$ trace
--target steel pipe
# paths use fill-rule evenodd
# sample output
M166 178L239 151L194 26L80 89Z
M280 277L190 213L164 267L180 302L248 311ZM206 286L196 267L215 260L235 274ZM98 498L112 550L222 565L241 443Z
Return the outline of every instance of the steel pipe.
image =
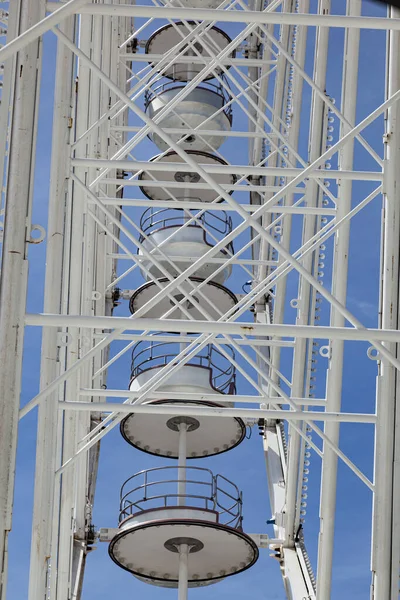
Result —
M193 406L179 406L179 414L183 416L202 416L223 417L227 418L234 417L256 419L264 419L283 420L332 421L362 423L376 423L376 415L361 413L344 413L338 412L334 413L322 411L303 411L259 409L216 407L207 407L197 405ZM178 407L161 404L128 404L100 402L69 402L61 401L57 404L61 410L74 411L96 411L127 414L151 414L176 415Z
M291 338L295 337L325 339L334 339L368 341L398 341L400 332L390 329L373 329L369 328L359 329L350 327L334 328L323 326L303 326L287 324L265 324L246 322L233 322L205 321L152 319L144 317L137 318L131 317L118 317L74 315L54 315L39 313L27 313L25 317L25 325L30 326L49 326L53 327L72 326L105 329L138 330L148 330L180 333L183 329L188 333L205 333L259 336L274 336Z
M75 11L81 14L106 15L145 18L149 17L181 20L183 15L188 20L212 21L238 23L254 23L264 25L268 24L283 25L297 25L342 28L355 28L375 30L400 30L400 19L395 19L363 17L348 17L344 19L343 15L324 15L293 13L246 11L230 11L214 9L180 8L129 5L97 4L87 4ZM47 2L47 10L51 12L58 9L60 2Z
M324 446L324 454L321 477L320 526L318 552L317 593L320 598L329 598L332 593L332 573L334 557L334 545L338 464L337 455L329 448ZM355 84L358 75L359 59L360 31L355 29L345 31L343 64L342 102L341 111L349 125L341 124L340 134L344 135L355 125L357 98L357 88ZM334 242L333 275L333 292L340 302L346 303L347 289L350 231L350 223L347 221L336 235ZM344 350L344 340L332 340L331 353L327 375L327 411L341 411ZM352 200L352 181L345 181L339 183L337 208L339 218L343 217L351 208ZM353 168L354 141L345 146L339 156L339 167L349 171ZM338 423L330 423L325 425L324 431L329 438L337 444L339 443L340 428ZM361 12L361 0L349 0L347 4L347 15L359 16ZM334 327L343 327L346 319L332 306L330 324Z
M46 313L60 310L62 294L62 273L65 218L65 184L68 174L67 166L70 131L67 125L70 114L70 101L73 85L73 54L60 43L57 53L57 76L55 90L55 105L53 119L53 146L56 150L53 154L51 169L48 218L44 306ZM35 479L29 586L29 600L35 600L40 597L44 597L48 579L50 558L52 554L51 547L55 482L54 473L57 466L58 426L58 412L55 407L59 394L58 390L46 398L43 404L39 407L37 437ZM56 360L58 349L58 331L49 329L42 334L42 354L40 378L40 388L44 389L56 378L60 370L60 362ZM76 17L70 17L61 25L66 34L73 37Z
M5 600L7 579L8 538L12 525L13 504L18 430L18 413L20 401L24 339L23 321L26 304L28 277L28 254L31 220L36 148L40 74L41 70L41 44L37 36L29 36L30 28L34 29L44 14L45 5L44 1L19 0L11 8L17 20L23 39L31 44L23 51L25 44L18 45L18 37L8 44L16 51L20 50L15 62L14 106L10 114L10 130L8 142L8 156L3 245L2 249L0 291L0 502L0 599ZM5 54L2 48L0 55L2 61L14 53ZM25 171L21 177L21 167Z
M52 12L52 13L35 24L0 49L0 61L3 62L24 48L29 44L36 41L41 35L48 31L53 27L58 24L64 19L79 11L82 6L88 0L70 0L66 3L57 3Z
M91 158L80 159L75 158L71 160L71 166L76 167L94 167L98 169L104 168L131 171L137 170L142 171L175 172L180 171L189 172L193 171L193 167L185 162L179 163L173 162L149 161L149 162L129 160L106 160ZM305 170L300 168L279 167L232 165L228 165L201 165L205 172L211 174L235 174L253 176L273 176L296 177ZM312 179L337 179L369 181L382 181L383 177L382 172L329 170L324 170L317 168L307 171L307 178ZM146 182L148 186L152 184Z
M261 404L272 402L284 405L288 403L284 398L276 396L262 396L250 395L211 394L188 392L181 393L179 392L173 392L155 391L151 394L156 398L165 399L188 400L205 400L222 404L236 403ZM109 389L88 389L80 389L80 396L90 397L94 396L99 397L106 397L125 398L134 400L140 397L140 392L135 392L127 390ZM325 399L295 398L291 398L292 401L300 405L319 406L325 406L326 402Z

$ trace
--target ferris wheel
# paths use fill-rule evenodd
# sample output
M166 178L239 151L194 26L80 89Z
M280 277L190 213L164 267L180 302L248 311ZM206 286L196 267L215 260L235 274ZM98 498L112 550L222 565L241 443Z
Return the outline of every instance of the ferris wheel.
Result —
M400 231L400 8L368 0L15 0L0 3L0 162L2 166L0 309L0 600L88 600L140 594L144 600L201 595L211 600L222 594L296 600L399 599L400 551L399 331Z

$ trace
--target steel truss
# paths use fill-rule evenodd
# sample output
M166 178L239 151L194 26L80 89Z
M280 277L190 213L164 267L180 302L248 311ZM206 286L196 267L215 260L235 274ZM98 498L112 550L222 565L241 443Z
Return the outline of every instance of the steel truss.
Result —
M175 415L173 405L145 403L150 399L198 401L182 408L184 417L242 418L249 427L259 424L266 465L273 536L260 529L253 537L277 557L288 599L331 599L336 573L335 537L341 462L364 488L362 498L371 500L371 600L398 599L400 551L400 489L398 424L400 203L398 198L400 150L400 14L393 7L386 18L362 16L362 0L347 0L343 15L331 14L331 0L319 0L316 12L311 12L309 0L224 0L218 9L190 8L156 0L140 7L133 2L73 0L57 2L18 0L0 10L0 36L7 34L7 43L1 46L0 158L3 165L1 278L0 283L0 600L6 600L8 540L12 526L18 421L37 408L36 467L28 600L81 599L87 557L95 542L108 537L92 527L101 441L129 414ZM381 268L373 284L380 287L379 323L366 325L351 309L348 290L351 251L358 242L357 219L380 201L382 205ZM50 188L47 229L32 223L33 185L37 145L42 46L44 34L57 38ZM210 344L237 370L238 394L164 392L159 389ZM357 119L360 34L364 29L387 30L386 95L361 119ZM179 343L179 353L137 391L106 387L107 377L115 371L138 341L152 342L156 333L159 343ZM197 127L183 120L178 107L209 76L216 81L226 100L218 112L232 111L233 125L226 133L213 130L210 117ZM348 402L346 354L350 341L377 376L375 409L370 400L361 411ZM143 103L155 80L177 64L192 64L199 70L152 119ZM24 328L42 328L40 390L20 407ZM43 312L27 313L29 247L47 238ZM138 209L181 210L185 220L160 243L155 243L151 232L139 224ZM162 22L176 28L177 18L184 25L180 42L164 54L143 52L144 42ZM203 255L170 255L167 246L192 226L203 229L211 241ZM349 445L347 423L373 427L374 459L369 469ZM237 294L237 303L225 311L209 302L207 285L228 268L235 275L225 284ZM307 514L318 523L318 541L306 536L305 514L310 451L318 478L308 496L319 496L319 515ZM330 31L344 30L338 54L341 86L338 105L329 95ZM128 301L144 279L153 284L153 295L128 318ZM201 141L217 161L202 165L184 148L190 136ZM225 48L216 48L210 32L215 23L233 32ZM222 237L204 223L210 212L232 223ZM368 128L384 117L383 146L371 141ZM146 136L157 136L169 150L156 153ZM198 282L193 275L212 264L213 274ZM181 128L164 125L168 114L181 117ZM166 298L170 306L158 318L150 314ZM159 198L141 193L144 177ZM220 136L228 140L221 149L213 147ZM203 192L214 195L211 202L200 201ZM331 283L322 285L324 267ZM217 402L222 406L200 405L200 401ZM174 151L176 162L162 160ZM353 159L360 152L366 167ZM312 51L306 44L313 30Z

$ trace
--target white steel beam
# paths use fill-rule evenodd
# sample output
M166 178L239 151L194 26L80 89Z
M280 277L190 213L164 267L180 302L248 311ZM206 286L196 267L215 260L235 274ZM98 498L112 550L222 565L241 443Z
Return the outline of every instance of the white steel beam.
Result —
M52 571L51 594L58 600L71 596L74 589L77 574L75 556L80 554L84 543L84 527L87 490L87 471L88 465L87 456L62 477L58 513L58 531L54 538L54 546L52 550ZM92 289L92 275L86 254L92 246L86 244L85 233L86 206L81 191L73 188L70 183L67 197L68 217L68 232L66 236L66 262L64 269L65 285L63 291L63 299L64 311L88 314L87 289ZM93 81L88 66L77 61L74 65L78 82L78 92L72 116L78 136L86 130L92 117L90 104ZM90 420L72 413L71 418L63 422L62 457L63 461L74 454L79 440L89 430ZM93 17L86 15L79 20L78 33L80 46L97 61L93 46ZM68 331L71 342L65 349L65 368L69 367L79 360L81 349L81 340L77 329L69 326ZM75 398L80 380L87 381L91 365L87 362L79 374L79 380L77 372L67 379L63 393L67 400ZM90 177L90 169L82 167L78 172L82 179ZM80 148L77 155L85 155L85 148ZM88 139L90 147L93 139ZM65 36L72 43L76 42Z
M400 19L395 19L363 17L348 17L344 19L342 15L327 15L257 11L243 11L193 8L185 8L184 13L187 20L212 21L222 22L266 24L315 26L341 28L352 28L400 31ZM182 18L182 8L178 8L149 6L100 4L87 4L75 9L81 14L105 14L117 16L134 17L140 18L145 17L160 17L179 20ZM47 2L47 10L50 12L55 10L60 6L60 2Z
M277 420L304 420L345 422L362 423L376 423L376 415L363 413L332 413L324 411L311 411L301 410L297 411L287 410L275 410L259 408L255 409L244 408L187 406L179 408L183 415L192 416L198 416L235 417L256 419L261 418ZM99 411L108 413L139 414L159 414L172 415L176 414L176 407L172 406L144 404L128 404L105 402L96 403L88 402L74 402L62 401L58 403L59 409L63 410L89 412Z
M16 458L18 413L20 401L24 329L23 322L26 303L28 268L27 254L30 235L30 220L34 173L40 73L41 42L36 35L31 39L32 44L13 47L21 50L14 64L15 68L14 105L11 114L8 165L8 180L7 184L0 286L0 442L1 446L0 455L0 599L5 600L6 594L7 548L8 536L12 526L13 498ZM19 21L19 33L23 35L44 16L45 1L33 3L26 0L13 3L11 10L15 12ZM21 177L21 165L26 173Z
M288 465L286 496L286 535L285 546L293 548L297 529L296 517L299 513L299 500L297 496L301 474L301 452L304 451L298 432L289 426L289 442ZM314 88L312 98L309 132L309 157L311 162L315 161L323 152L324 124L324 113L326 109L324 101ZM326 83L326 71L329 29L319 27L316 31L316 36L314 52L314 69L313 78L317 89L325 89ZM296 396L305 395L305 368L308 344L307 340L296 337L293 357L292 376L294 384L292 393ZM312 286L310 280L300 276L297 293L298 303L296 318L296 326L309 324L313 316L310 312L311 295L316 290ZM310 215L305 218L303 228L302 240L304 245L313 235L317 227L317 221L315 216ZM319 205L320 190L313 179L307 186L307 204L314 207ZM307 272L314 275L314 253L309 253L302 264ZM318 4L318 13L324 15L329 12L330 0L320 0Z
M244 58L231 58L227 57L227 58L222 59L221 63L226 66L251 66L272 65L276 65L276 60L268 60ZM157 63L165 58L165 55L146 53L140 53L136 54L130 53L126 54L120 53L119 58L128 62L151 63ZM208 64L213 59L209 56L189 56L181 55L178 62L193 64Z
M128 171L138 171L134 175L139 175L142 171L173 172L180 171L191 172L194 168L185 162L180 163L156 162L148 162L129 160L109 160L90 158L75 158L71 160L71 167L89 167L113 169ZM285 167L281 167L233 165L203 165L204 172L211 174L231 174L253 176L297 177L303 173L304 169ZM343 170L327 170L317 167L307 173L307 178L314 179L334 179L372 181L382 181L383 177L382 172ZM347 143L351 144L351 140Z
M375 492L374 496L371 565L372 574L371 593L372 600L388 599L397 600L399 591L399 526L398 512L399 500L399 470L398 455L399 433L398 427L399 403L399 374L389 362L383 360L378 367L376 410L378 418L375 436L375 451L374 472ZM399 173L398 166L400 158L400 103L388 108L386 115L384 143L385 159L385 174L381 277L380 324L383 328L399 330L399 270L400 234ZM388 32L387 54L386 97L390 95L392 91L400 89L400 38L398 32ZM399 337L384 345L392 352L399 355ZM392 8L389 14L394 18L398 18L400 14L398 9Z
M239 345L250 345L255 347L260 345L271 346L279 346L283 348L293 348L293 342L288 341L268 339L264 340L263 339L259 340L254 338L248 338L244 337L243 339L236 338L236 343ZM150 334L141 333L139 334L125 334L121 333L116 339L134 341L151 341L155 338ZM176 336L166 336L160 335L158 339L170 343L176 341L177 337ZM223 338L218 338L213 340L213 344L230 344ZM179 340L186 343L191 342L192 338L189 336L180 335ZM97 339L101 339L104 337L104 333L95 333L94 337Z
M318 554L317 593L322 598L331 596L336 507L338 457L328 448L324 448L321 479L320 522L320 528ZM342 123L341 134L345 134L355 124L356 110L360 31L355 29L345 31L342 82L341 111L349 123L350 127ZM348 221L341 227L334 240L332 287L333 294L342 302L346 302L350 230L350 225ZM343 362L344 340L332 340L330 346L330 358L326 382L327 410L340 410L342 398ZM338 198L338 218L351 209L352 199L352 183L339 181ZM339 167L350 171L353 165L354 143L350 143L339 153ZM343 327L346 319L332 306L330 323L332 327ZM328 437L338 443L340 430L338 423L326 425L324 430ZM347 0L347 15L361 15L361 0Z
M2 62L11 57L24 48L29 44L37 41L39 37L66 18L74 14L84 5L87 0L70 0L65 3L59 3L52 15L45 17L43 11L41 13L37 23L32 23L26 30L21 31L19 35L8 43L4 47L0 49L0 59Z
M237 394L233 395L227 394L211 394L188 392L158 392L156 391L151 394L158 398L173 399L206 400L223 403L221 404L234 402L239 403L256 404L265 403L269 400L275 403L279 401L280 404L287 404L285 400L277 396L267 396L245 395ZM95 395L101 397L106 397L127 398L131 400L135 400L140 396L140 392L134 392L127 390L109 389L94 389L88 388L79 390L79 395L85 397ZM310 402L310 406L325 406L326 402L325 399L314 399L292 398L293 402L300 404L304 404L306 400ZM176 335L173 341L176 342ZM180 336L179 340L183 339Z
M53 121L53 145L54 149L50 183L47 235L47 250L44 307L45 312L60 312L62 301L62 270L64 247L66 182L68 175L68 168L70 130L68 123L71 116L71 101L74 79L73 63L74 59L70 51L60 43L57 54L57 59L54 114ZM49 584L49 566L56 568L55 559L50 563L52 552L53 503L55 498L55 482L54 475L57 463L58 433L58 412L55 407L59 397L59 390L55 390L39 408L37 436L35 483L30 567L29 600L45 597L46 591ZM58 349L58 331L49 329L43 332L42 340L41 389L43 389L56 378L60 370L60 362L56 360ZM67 18L61 26L67 36L74 38L75 17Z
M106 206L135 206L143 208L150 207L156 207L184 209L200 209L198 210L209 208L203 203L200 207L199 203L187 201L178 201L174 202L170 201L154 201L150 200L149 201L125 199L119 200L118 199L102 198L102 204ZM269 208L266 212L275 213L279 212L283 215L288 214L298 214L300 215L313 214L329 216L336 216L337 212L336 209L327 208L294 206L283 207L279 205L274 207ZM233 263L247 262L257 264L276 264L276 261L265 261L253 259L243 259L242 261L233 259ZM228 211L235 212L231 207L220 204L208 207L213 211ZM257 205L242 205L250 213L257 209ZM209 258L208 261L214 262L219 262L224 259L213 258ZM140 256L138 260L143 260ZM175 260L179 260L177 256ZM161 202L166 204L161 205Z
M302 326L294 326L290 324L264 324L248 322L228 322L177 320L171 319L165 320L142 317L136 319L132 317L99 317L79 315L41 314L28 313L25 317L25 324L29 326L41 326L54 327L69 326L123 330L150 330L170 332L206 333L260 336L269 336L286 337L292 340L293 336L306 338L354 340L375 342L384 341L398 342L398 331L391 329L358 328L354 327ZM389 360L395 360L389 353L385 356Z

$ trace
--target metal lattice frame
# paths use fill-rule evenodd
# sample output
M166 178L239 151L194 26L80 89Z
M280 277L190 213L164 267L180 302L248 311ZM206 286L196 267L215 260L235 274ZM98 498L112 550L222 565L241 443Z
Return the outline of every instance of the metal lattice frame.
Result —
M236 372L253 390L236 396L207 394L209 402L251 404L250 408L217 408L193 405L182 408L182 414L261 420L275 536L269 546L278 552L288 598L325 600L331 596L338 462L339 457L372 493L372 599L397 598L400 553L397 421L399 234L398 191L400 78L399 13L390 8L389 18L371 19L361 16L361 1L348 1L346 17L330 15L330 0L320 0L317 14L309 14L309 0L273 0L268 3L224 0L219 10L176 8L156 2L145 6L72 0L66 3L17 1L0 18L8 28L7 46L0 48L0 59L4 64L0 114L0 157L4 165L2 205L4 231L0 293L0 533L0 600L6 599L7 539L11 524L18 418L39 407L29 600L80 598L94 501L100 441L129 413L175 414L172 406L142 404L148 397L157 398L159 386L210 342L229 360L227 345L234 349ZM47 256L43 314L25 314L29 244L35 242L31 220L41 63L41 36L50 29L58 39L53 126L53 142L47 236ZM209 135L209 129L162 129L159 124L210 73L230 97L229 105L245 127L228 132L228 139L249 140L241 164L200 166L171 135ZM165 254L165 242L149 251L142 243L152 241L126 210L133 207L178 208L192 211L182 227L200 223L203 210L225 210L234 220L234 229L199 258L187 256L187 268L174 278L163 265L176 259ZM366 328L347 306L348 257L352 218L383 196L380 329ZM157 331L159 340L169 342L180 334L181 352L138 392L104 388L107 371L140 340L150 340ZM388 29L386 100L356 125L358 55L361 29ZM342 410L344 341L370 342L369 355L378 365L376 413L352 413ZM198 299L206 300L206 282L195 284L188 277L208 261L222 271L229 263L251 282L234 308L214 321ZM303 468L310 448L322 459L320 523L316 585L303 540ZM194 52L190 60L204 67L152 121L140 107L154 75L183 60L188 44ZM172 171L196 172L204 183L185 184L185 189L213 189L219 200L208 204L177 199L180 184L157 180L158 188L169 193L170 201L129 197L140 188L139 174ZM40 391L19 411L24 326L43 327ZM340 423L372 423L375 431L374 480L366 476L339 444ZM130 288L115 292L145 269L144 258L159 269L168 281L164 286L147 271L157 289L153 299L131 317L111 316L117 300L130 298ZM180 43L164 55L143 55L132 43L151 34L152 19L194 21ZM345 27L340 109L326 93L329 29ZM179 164L143 160L143 148L149 131L158 134L180 158ZM213 47L208 31L215 22L240 24L241 31L222 52ZM321 355L327 360L325 397L313 398L315 342L324 340ZM385 116L384 157L365 140L365 130L380 116ZM300 148L303 91L312 93L306 116L310 120L308 154ZM321 285L321 246L330 243L332 286ZM312 77L306 64L307 28L316 27ZM167 295L172 307L161 319L148 318L145 313ZM368 156L373 169L358 171L353 166L356 143ZM368 182L369 192L355 204L351 201L354 182ZM288 318L289 283L296 281L295 320ZM193 322L186 300L195 304L205 320ZM215 175L235 174L236 183L220 186ZM216 255L232 241L237 243L224 262ZM185 319L165 321L177 305ZM110 345L117 340L125 346L110 358ZM338 125L336 142L330 134L332 117ZM199 40L207 51L204 57L193 45ZM315 325L321 307L327 323ZM209 151L224 159L224 152L208 147ZM126 399L111 405L105 397ZM245 231L250 241L238 242ZM20 178L21 164L29 175Z

